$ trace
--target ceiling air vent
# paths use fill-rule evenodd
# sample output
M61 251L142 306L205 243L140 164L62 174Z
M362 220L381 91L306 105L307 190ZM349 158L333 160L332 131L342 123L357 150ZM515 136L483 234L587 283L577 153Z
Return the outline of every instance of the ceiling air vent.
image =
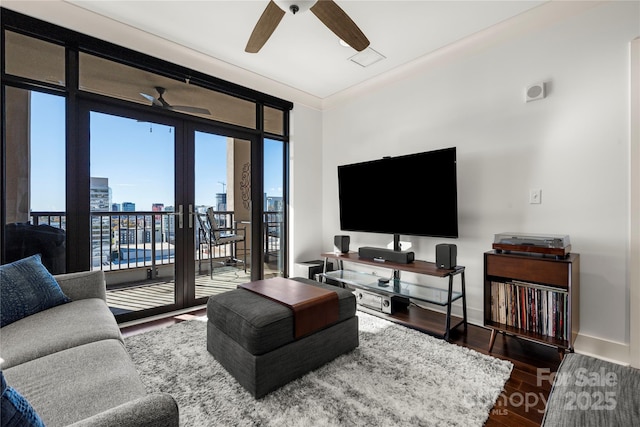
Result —
M349 58L349 60L363 67L367 67L381 60L386 59L386 57L381 54L373 49L369 47Z

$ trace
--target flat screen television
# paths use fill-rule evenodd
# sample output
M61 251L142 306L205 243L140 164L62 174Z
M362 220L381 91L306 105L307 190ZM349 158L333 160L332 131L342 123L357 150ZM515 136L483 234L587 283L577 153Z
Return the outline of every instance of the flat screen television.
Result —
M349 231L393 234L396 241L400 234L449 238L458 238L456 154L456 147L437 150L338 166L340 224L341 230Z

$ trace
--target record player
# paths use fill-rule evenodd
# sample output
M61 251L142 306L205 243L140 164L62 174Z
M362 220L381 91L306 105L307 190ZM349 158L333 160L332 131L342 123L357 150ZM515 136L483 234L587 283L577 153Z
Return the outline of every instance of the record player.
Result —
M518 252L533 253L545 255L552 255L558 258L564 258L568 256L571 248L569 235L553 235L533 234L505 232L505 233L496 234L494 240L493 247L498 253L505 252Z

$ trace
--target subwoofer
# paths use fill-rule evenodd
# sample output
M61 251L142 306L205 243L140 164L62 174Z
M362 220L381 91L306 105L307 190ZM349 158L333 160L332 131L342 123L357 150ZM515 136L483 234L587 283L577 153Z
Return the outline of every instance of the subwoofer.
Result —
M436 264L438 268L445 269L453 269L457 264L457 246L454 244L437 244L436 247Z

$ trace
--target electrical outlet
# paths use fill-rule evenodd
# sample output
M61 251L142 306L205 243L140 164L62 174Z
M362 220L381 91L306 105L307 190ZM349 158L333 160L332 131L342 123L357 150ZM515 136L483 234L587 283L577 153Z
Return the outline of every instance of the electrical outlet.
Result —
M531 189L529 195L529 203L532 204L541 204L541 189Z

